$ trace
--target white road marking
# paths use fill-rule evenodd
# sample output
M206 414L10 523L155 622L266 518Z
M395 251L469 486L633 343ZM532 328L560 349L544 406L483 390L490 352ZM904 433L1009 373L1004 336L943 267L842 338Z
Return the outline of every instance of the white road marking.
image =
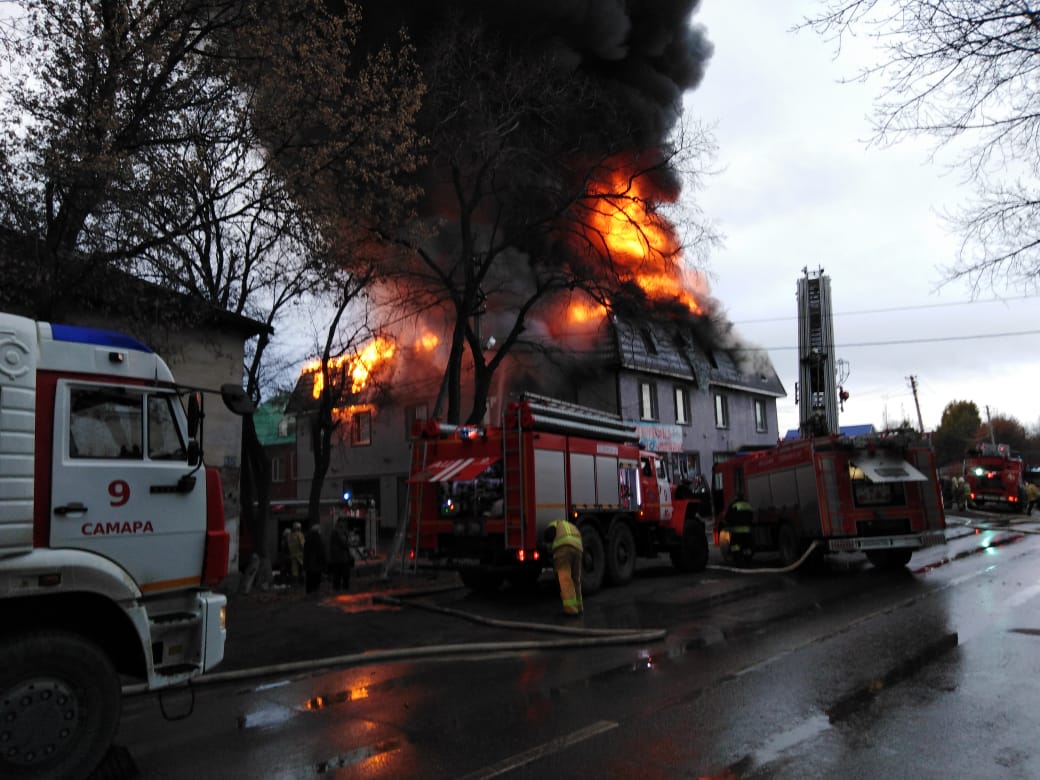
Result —
M464 776L461 780L485 780L496 777L550 755L560 752L573 745L595 736L617 728L619 723L610 721L598 721L584 728L553 740L489 766Z

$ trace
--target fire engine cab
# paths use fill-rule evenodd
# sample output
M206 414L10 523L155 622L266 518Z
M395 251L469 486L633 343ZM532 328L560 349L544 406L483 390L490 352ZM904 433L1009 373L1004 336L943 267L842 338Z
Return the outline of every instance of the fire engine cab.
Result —
M972 503L981 508L988 504L1013 511L1020 512L1025 510L1027 506L1024 476L1024 465L1021 458L1013 454L1007 444L996 444L988 442L968 451L963 462L963 476L970 488Z
M532 583L552 560L544 534L551 521L567 518L581 529L584 551L582 592L594 593L606 581L620 585L632 579L637 556L654 556L667 550L675 566L682 571L703 570L708 552L705 526L696 512L699 501L673 498L662 460L654 453L640 450L636 431L614 414L531 394L506 408L501 426L481 427L450 425L434 420L416 422L409 496L409 530L412 553L442 567L457 569L468 588L497 589L505 579L520 585Z
M177 386L166 364L145 345L123 334L41 322L0 312L0 696L0 777L85 777L100 762L118 725L121 706L121 675L140 680L153 690L185 683L223 660L226 597L209 590L227 575L229 548L218 472L204 467L201 458L202 393ZM249 410L240 388L225 387L222 394L233 412Z

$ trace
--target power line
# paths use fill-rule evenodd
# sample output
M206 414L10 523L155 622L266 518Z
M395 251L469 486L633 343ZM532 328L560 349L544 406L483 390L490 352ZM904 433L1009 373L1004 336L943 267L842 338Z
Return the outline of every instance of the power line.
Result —
M936 343L943 342L1012 337L1036 335L1040 334L1040 330L1032 330L1028 331L1010 332L987 334L974 334L958 336L938 337L868 342L854 342L835 345L835 349L844 349L851 348ZM780 346L759 348L747 347L741 347L733 348L732 351L773 351L796 350L799 346Z
M1000 298L914 305L873 309L856 310L844 312L836 312L832 316L844 316L912 311L936 308L941 308L979 304L1004 303L1015 301L1032 299L1037 296L1024 295L1005 298ZM789 316L733 321L734 325L754 324L798 320L797 315Z

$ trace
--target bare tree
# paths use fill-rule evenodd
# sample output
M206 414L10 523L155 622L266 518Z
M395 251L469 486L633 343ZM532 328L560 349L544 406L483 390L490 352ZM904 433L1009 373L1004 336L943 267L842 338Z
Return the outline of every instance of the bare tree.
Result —
M267 326L252 349L246 373L247 392L259 403L264 360L272 331L287 309L303 299L330 298L336 313L325 341L325 365L340 336L335 330L348 306L362 291L374 273L362 250L373 224L407 212L410 188L396 184L401 172L414 169L415 136L411 126L419 86L406 51L384 51L360 64L352 64L355 16L331 16L320 2L269 2L254 7L228 47L240 55L231 73L240 90L237 99L201 109L183 121L208 129L212 140L205 144L161 148L149 156L149 172L162 181L154 198L122 213L117 233L141 236L142 245L153 235L170 236L167 241L143 252L140 272L212 305L260 320ZM243 464L243 514L265 573L274 540L268 538L267 508L270 467L250 417L244 423ZM321 474L315 476L318 487L329 464L326 451Z
M30 306L38 316L53 317L62 307L62 291L93 273L95 265L124 259L143 249L109 233L111 217L127 203L150 199L157 179L140 175L148 154L159 148L211 142L208 129L184 124L184 117L232 99L232 84L224 75L225 60L215 54L214 41L242 22L242 4L234 1L174 0L147 3L130 0L105 0L93 3L68 3L61 0L21 0L3 39L4 88L0 95L3 130L0 134L0 225L39 238L37 256L30 259L38 299Z
M973 204L947 215L963 237L959 257L946 270L950 279L965 279L976 289L981 285L1037 289L1040 278L1040 155L1035 140L1040 128L1040 93L1036 84L1040 63L1040 10L1018 0L826 0L806 25L840 44L846 37L864 31L883 51L881 62L863 70L862 77L877 77L884 83L876 102L875 141L888 144L910 135L932 136L938 147L951 146L956 149L958 166L977 189Z

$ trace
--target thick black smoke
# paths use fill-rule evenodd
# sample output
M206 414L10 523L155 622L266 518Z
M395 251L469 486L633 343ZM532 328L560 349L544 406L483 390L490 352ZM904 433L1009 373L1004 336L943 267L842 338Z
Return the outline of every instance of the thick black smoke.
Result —
M632 146L645 148L664 142L679 116L682 94L700 84L713 49L702 27L690 24L699 0L472 0L362 1L364 43L374 47L394 37L403 27L422 52L453 15L482 22L501 37L513 56L554 54L557 61L583 76L589 77L628 114L634 133ZM595 116L586 117L591 126L598 122Z

